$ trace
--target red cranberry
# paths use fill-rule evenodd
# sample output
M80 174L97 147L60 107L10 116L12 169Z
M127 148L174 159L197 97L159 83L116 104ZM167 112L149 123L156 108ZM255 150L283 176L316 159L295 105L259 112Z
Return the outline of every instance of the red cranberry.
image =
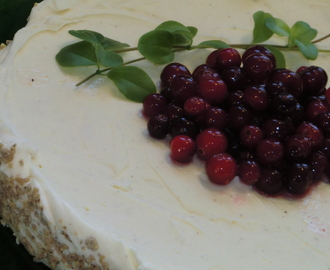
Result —
M232 106L229 108L228 115L228 122L231 127L235 129L240 130L243 126L248 125L251 123L252 119L252 115L251 111L244 106Z
M299 98L301 95L303 91L303 86L302 81L299 75L296 73L290 70L286 69L275 69L271 74L269 77L269 82L279 81L283 83L288 92L294 96L295 98Z
M268 95L263 86L261 85L251 85L253 86L249 86L244 90L243 95L243 100L246 105L250 108L256 111L262 111L268 108L269 100Z
M160 75L161 82L163 86L165 86L169 85L169 84L175 76L182 75L190 75L190 72L187 67L182 64L178 63L171 63L166 66L165 66Z
M196 146L194 140L188 136L184 135L179 135L177 136L176 136L172 139L170 144L171 158L175 161L180 163L184 163L189 162L191 161L196 152Z
M227 68L234 67L240 67L241 63L241 57L239 53L236 49L232 48L225 48L219 50L216 55L216 68L220 73Z
M253 185L259 180L261 172L261 168L259 164L254 160L244 160L240 162L238 168L238 175L241 181L246 184L249 185Z
M275 138L281 141L283 141L287 137L289 132L288 131L287 126L285 122L277 119L271 118L267 118L269 119L266 119L262 127L262 129L264 133L265 138Z
M276 59L271 51L265 47L261 45L257 45L250 47L243 53L242 58L243 61L248 57L253 54L258 53L262 54L266 56L271 60L274 69L275 67L276 69Z
M263 133L259 127L257 126L250 125L243 127L240 132L240 139L241 141L246 147L251 148L255 148L263 138Z
M147 126L150 136L157 139L162 139L166 137L166 136L169 132L169 120L167 116L160 114L159 115L153 116L149 119Z
M302 78L304 92L308 95L316 95L322 91L325 87L327 83L328 79L327 73L322 68L315 66L311 66L306 68L300 73L301 80Z
M286 186L288 190L289 191L296 194L301 194L307 191L307 190L312 182L312 172L310 168L307 164L303 163L293 163L288 169L286 174L285 176L285 180Z
M278 140L274 138L269 138L261 140L256 149L256 155L259 162L264 165L270 165L274 164L278 161L283 158L284 153L284 149L282 143Z
M212 68L216 68L216 59L217 53L221 50L219 49L217 50L215 50L211 52L208 56L206 60L206 65Z
M311 144L311 147L314 147L320 144L323 140L323 134L318 128L318 127L309 122L304 122L298 126L296 130L296 134L300 134L309 139Z
M153 93L155 94L151 94L146 97L143 102L143 114L147 117L151 117L155 115L157 115L163 112L165 109L167 105L167 102L165 98L161 95L157 93Z
M310 166L312 173L312 177L314 182L315 182L321 179L323 173L324 173L327 162L327 160L325 156L322 152L315 151L311 153L308 159L308 163Z
M228 88L229 92L237 90L241 90L245 88L249 81L243 69L239 67L229 67L231 68L227 68L221 73L221 77L225 82Z
M259 53L254 53L256 54L252 54L246 58L243 62L243 68L247 75L252 81L261 82L268 78L268 77L271 73L273 69L273 65L271 61L268 57L264 55Z
M172 137L174 137L178 135L186 135L194 139L197 135L198 133L198 129L195 124L195 123L185 118L179 118L174 120L173 120L170 126L170 133Z
M204 113L204 112L208 107L209 106L202 98L198 97L191 97L187 99L184 104L184 109L185 113L189 116L196 117Z
M232 181L236 175L237 171L237 165L235 160L233 157L226 153L220 153L210 158L206 163L206 174L207 174L210 181L215 184L220 185L225 185Z
M287 138L285 142L285 152L286 157L293 160L305 158L310 154L311 150L311 144L309 139L304 136L300 134L294 134Z
M316 126L326 135L330 135L330 113L324 113L320 114L316 117L315 117L314 121L313 121Z
M220 131L216 129L210 128L212 129L207 129L203 131L196 137L197 155L200 159L204 160L208 160L209 159L216 154L225 152L228 144L227 139L223 132Z
M277 170L272 168L266 167L262 168L260 177L259 178L255 185L257 189L264 193L268 195L273 195L278 193L282 190L283 186L282 177L281 173Z
M202 69L198 71L195 72L193 76L194 76L194 79L198 85L202 82L200 81L209 80L219 80L221 79L219 74L214 70L210 68L206 68L208 69Z
M223 109L216 107L211 107L205 111L204 116L204 126L207 128L215 128L220 130L224 129L228 122L228 118L227 113Z
M171 95L174 101L181 103L184 103L188 98L193 96L197 96L197 85L193 79L192 76L188 75L176 75L172 80L170 85L170 89Z
M198 89L199 95L206 101L210 104L213 105L217 105L223 103L226 97L228 92L227 87L223 80L219 79L209 79L207 80L203 80L199 82Z
M315 120L318 115L321 114L330 112L329 106L328 104L324 102L319 100L316 100L309 103L306 108L306 116L309 121L311 121Z

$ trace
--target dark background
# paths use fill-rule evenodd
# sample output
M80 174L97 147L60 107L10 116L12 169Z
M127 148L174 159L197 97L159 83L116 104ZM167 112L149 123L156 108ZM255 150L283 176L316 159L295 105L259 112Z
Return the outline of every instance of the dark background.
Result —
M50 270L42 264L33 262L32 258L21 245L17 245L15 238L11 230L0 225L0 270ZM12 40L15 32L26 25L29 14L35 2L41 2L41 0L0 0L0 43L4 43L8 40Z

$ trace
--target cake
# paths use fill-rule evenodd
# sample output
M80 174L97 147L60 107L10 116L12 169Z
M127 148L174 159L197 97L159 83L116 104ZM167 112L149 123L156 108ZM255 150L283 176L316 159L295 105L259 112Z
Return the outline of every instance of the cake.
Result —
M305 21L318 30L320 37L328 34L328 1L251 1L146 0L111 0L46 0L33 8L27 26L16 33L12 43L0 51L1 106L0 111L0 161L0 214L3 224L10 227L17 238L35 259L54 269L160 270L273 269L330 269L330 186L322 181L305 198L265 197L236 179L227 186L215 186L208 181L201 162L196 160L185 166L174 165L169 158L168 146L162 141L151 139L146 129L146 121L141 113L141 104L127 100L107 78L98 76L78 87L74 85L93 72L93 68L62 68L55 62L55 56L61 48L77 41L67 31L83 29L94 30L106 36L135 46L140 36L168 19L197 27L199 31L195 42L211 39L220 39L229 43L248 43L252 40L253 12L263 10L283 19L290 25L299 20ZM294 69L302 65L316 64L330 71L329 56L321 53L315 62L309 62L296 53L286 54L288 67ZM175 59L191 69L204 62L210 50L197 50L178 54ZM147 62L135 64L144 69L157 84L163 66L156 66ZM323 48L329 48L329 40L319 44ZM127 59L135 58L135 54L126 54ZM275 38L273 42L281 44L281 38Z

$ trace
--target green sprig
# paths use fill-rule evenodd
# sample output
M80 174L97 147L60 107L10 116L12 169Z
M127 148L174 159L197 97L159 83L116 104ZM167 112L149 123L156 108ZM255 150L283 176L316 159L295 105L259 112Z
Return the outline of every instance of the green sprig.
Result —
M148 60L154 64L161 65L169 63L173 61L175 57L175 53L180 51L210 48L215 49L221 49L231 47L241 49L245 49L252 45L258 44L262 44L268 48L274 55L277 63L277 67L286 67L285 57L281 51L300 51L305 58L309 60L315 60L319 52L330 52L329 50L319 50L315 44L329 38L330 34L315 40L317 34L317 30L313 29L306 22L298 21L290 28L283 20L274 17L270 14L262 11L259 11L253 14L254 26L252 40L252 44L231 44L218 40L209 40L201 42L197 45L193 45L193 38L197 35L198 29L192 26L187 26L175 21L165 21L153 30L141 36L138 43L137 47L130 47L130 45L108 38L97 32L88 30L70 30L69 33L82 41L67 46L60 50L56 56L56 60L60 66L67 67L92 66L96 66L96 71L76 85L79 86L95 76L105 74L112 80L122 94L130 100L141 103L148 94L156 92L156 88L153 82L146 72L135 66L127 66L133 63L144 60ZM286 45L282 46L263 43L269 39L275 34L287 41ZM127 53L132 51L138 51L143 57L124 62L121 53Z

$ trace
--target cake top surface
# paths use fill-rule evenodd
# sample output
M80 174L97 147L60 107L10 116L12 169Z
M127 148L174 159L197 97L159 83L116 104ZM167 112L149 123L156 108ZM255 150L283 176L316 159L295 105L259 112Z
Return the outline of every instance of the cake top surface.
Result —
M110 269L190 269L236 269L240 268L271 269L290 269L292 265L300 269L326 269L330 267L329 249L330 231L330 188L323 182L302 200L295 200L288 198L266 198L235 180L228 186L218 187L209 183L202 169L203 165L197 161L184 167L173 165L168 158L167 146L163 143L149 138L141 112L141 104L126 100L110 81L102 77L96 77L78 88L74 85L95 70L87 68L72 69L59 67L54 58L60 48L77 41L68 34L69 30L87 29L99 32L105 36L136 46L139 37L165 20L175 20L187 25L193 25L200 30L195 40L218 39L232 43L250 43L253 25L252 14L260 9L284 19L291 25L300 18L319 30L320 37L326 35L329 9L328 1L206 1L158 1L154 0L130 1L73 0L69 1L47 0L33 8L28 25L17 33L13 42L0 53L0 79L4 89L1 93L1 141L7 146L17 142L17 152L11 168L2 164L1 169L9 176L31 177L31 184L39 188L46 218L55 229L64 226L77 249L81 248L79 240L92 236L97 239L100 250L109 254ZM176 61L184 63L191 69L204 62L209 51L196 51L178 54ZM162 66L155 66L146 62L137 63L157 82ZM296 53L287 55L288 66L293 69L309 63ZM315 63L330 71L328 55L321 54ZM330 46L328 41L320 46ZM63 235L58 240L67 241ZM281 45L282 39L274 39ZM127 54L127 60L135 54Z

